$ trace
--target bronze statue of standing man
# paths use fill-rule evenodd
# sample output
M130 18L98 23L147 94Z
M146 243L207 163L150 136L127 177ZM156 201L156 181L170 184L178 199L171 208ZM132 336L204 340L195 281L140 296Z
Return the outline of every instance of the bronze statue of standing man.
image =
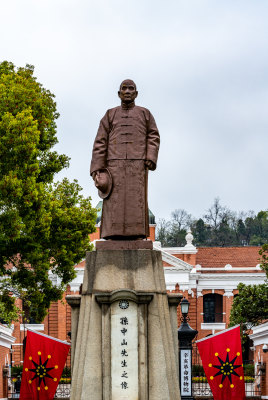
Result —
M99 191L100 196L103 200L102 216L100 234L101 238L109 239L126 240L145 238L149 237L149 229L147 195L147 184L148 170L155 170L156 166L160 141L159 134L154 118L148 109L135 105L135 99L138 94L135 83L130 79L122 81L118 92L121 102L121 106L109 109L101 120L93 148L90 173Z

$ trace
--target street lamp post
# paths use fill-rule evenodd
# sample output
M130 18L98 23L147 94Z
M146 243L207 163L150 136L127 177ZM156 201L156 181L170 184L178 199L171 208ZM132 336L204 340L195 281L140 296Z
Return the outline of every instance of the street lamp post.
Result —
M182 321L181 325L178 330L179 350L180 377L181 400L194 400L192 396L192 341L199 331L191 328L188 323L189 318L187 317L189 309L189 301L184 298L180 303L182 315Z

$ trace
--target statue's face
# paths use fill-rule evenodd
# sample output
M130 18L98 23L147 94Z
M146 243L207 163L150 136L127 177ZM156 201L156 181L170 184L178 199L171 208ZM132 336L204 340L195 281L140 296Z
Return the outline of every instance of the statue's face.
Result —
M130 103L134 101L138 94L134 82L130 80L125 80L127 81L123 81L118 92L118 96L119 96L123 103Z

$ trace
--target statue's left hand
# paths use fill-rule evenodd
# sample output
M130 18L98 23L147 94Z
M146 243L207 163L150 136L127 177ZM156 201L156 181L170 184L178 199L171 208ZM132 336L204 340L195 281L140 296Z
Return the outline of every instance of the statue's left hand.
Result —
M155 168L155 163L153 161L149 160L145 160L145 167L146 167L150 170L154 170Z

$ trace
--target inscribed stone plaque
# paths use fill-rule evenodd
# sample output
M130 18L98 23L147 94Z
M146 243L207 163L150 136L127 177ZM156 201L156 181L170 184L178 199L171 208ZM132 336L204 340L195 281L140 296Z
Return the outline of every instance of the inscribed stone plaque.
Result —
M137 304L126 299L114 302L111 306L111 370L112 392L112 400L138 400L138 329Z
M191 350L181 350L181 356L180 360L181 366L180 364L181 378L181 395L184 396L190 396L191 394Z

